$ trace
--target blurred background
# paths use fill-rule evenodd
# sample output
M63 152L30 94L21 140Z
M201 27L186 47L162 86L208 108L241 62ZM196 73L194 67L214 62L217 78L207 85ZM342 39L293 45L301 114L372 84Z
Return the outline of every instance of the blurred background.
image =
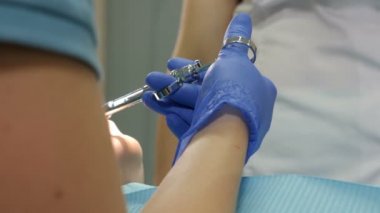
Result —
M174 46L180 18L181 6L181 1L173 0L94 0L96 8L99 40L100 46L99 51L99 55L106 71L106 79L104 83L105 88L106 100L114 99L144 85L144 78L150 72L155 70L162 71L166 71L166 61L170 58L172 50ZM121 131L136 138L141 144L144 151L144 160L146 183L152 183L154 153L155 145L155 130L157 115L145 108L142 103L125 111L116 114L112 118L118 125Z

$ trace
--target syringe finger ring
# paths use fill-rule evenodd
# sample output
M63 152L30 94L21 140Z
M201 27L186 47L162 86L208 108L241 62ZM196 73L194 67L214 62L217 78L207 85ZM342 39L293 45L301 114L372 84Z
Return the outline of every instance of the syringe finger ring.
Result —
M178 82L180 81L176 81L174 82L168 86L159 91L153 93L156 99L159 100L160 100L165 97L173 93L179 89L182 85L184 83Z
M223 41L223 47L230 44L234 43L238 43L243 44L248 46L251 51L253 55L251 59L250 57L250 61L253 63L255 63L257 55L257 47L253 41L249 39L242 36L235 36L237 37L232 37L228 38Z

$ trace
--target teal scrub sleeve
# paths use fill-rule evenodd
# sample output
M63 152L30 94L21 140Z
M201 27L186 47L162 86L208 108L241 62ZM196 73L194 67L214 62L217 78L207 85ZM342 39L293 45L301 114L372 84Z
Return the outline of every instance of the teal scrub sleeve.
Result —
M2 0L0 3L0 42L5 43L9 43L36 48L64 55L78 60L89 66L94 72L98 78L102 78L102 74L98 59L96 50L97 46L97 41L94 23L94 13L92 0Z

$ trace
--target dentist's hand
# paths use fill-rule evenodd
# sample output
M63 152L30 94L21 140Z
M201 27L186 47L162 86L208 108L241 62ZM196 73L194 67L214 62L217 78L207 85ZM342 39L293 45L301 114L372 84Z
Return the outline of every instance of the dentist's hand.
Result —
M269 129L272 117L274 103L277 92L275 87L272 82L261 74L248 58L248 47L243 44L234 43L226 46L221 50L218 58L215 62L209 69L204 77L202 86L189 84L186 84L175 93L167 97L162 101L156 101L151 92L145 93L143 99L145 104L152 109L166 116L167 122L169 127L180 140L177 150L175 160L183 153L193 136L210 123L215 116L224 106L228 105L239 110L249 130L249 137L246 161L259 147L266 133ZM225 35L225 38L240 36L247 38L251 38L252 25L249 16L244 14L241 14L233 18ZM162 73L154 72L147 76L146 82L153 90L158 91L176 81L173 77ZM174 59L174 63L170 60L168 68L179 68L192 62L182 59ZM179 65L175 67L173 65Z
M216 61L208 70L203 80L202 87L197 99L191 125L189 129L181 138L176 155L176 159L182 154L190 142L193 136L210 123L219 111L227 105L240 111L242 118L245 122L249 131L249 137L246 161L259 147L264 137L270 126L274 104L277 92L275 87L272 82L261 74L248 57L248 46L238 43L232 43L222 48ZM251 38L252 24L249 16L245 14L240 14L233 18L225 34L225 38L229 38L237 36L241 36L245 38ZM234 130L225 130L229 132Z

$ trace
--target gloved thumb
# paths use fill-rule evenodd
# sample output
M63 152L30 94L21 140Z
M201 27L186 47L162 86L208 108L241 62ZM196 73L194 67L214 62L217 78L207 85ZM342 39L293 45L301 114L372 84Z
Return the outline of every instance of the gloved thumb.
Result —
M169 59L167 63L167 67L170 71L175 69L179 69L190 64L193 64L194 62L195 61L191 60L185 58L175 57L170 59Z
M239 13L241 14L236 15L231 21L225 33L224 37L225 41L226 39L240 36L244 38L249 39L251 38L252 28L252 23L251 19L249 15L244 13ZM230 52L235 52L247 54L248 50L249 47L247 45L239 43L230 43L232 44L225 45L222 49L220 53L220 55L227 54Z
M157 91L161 90L166 87L172 83L176 81L176 80L174 77L164 73L155 71L148 74L145 80L146 84L152 89Z

